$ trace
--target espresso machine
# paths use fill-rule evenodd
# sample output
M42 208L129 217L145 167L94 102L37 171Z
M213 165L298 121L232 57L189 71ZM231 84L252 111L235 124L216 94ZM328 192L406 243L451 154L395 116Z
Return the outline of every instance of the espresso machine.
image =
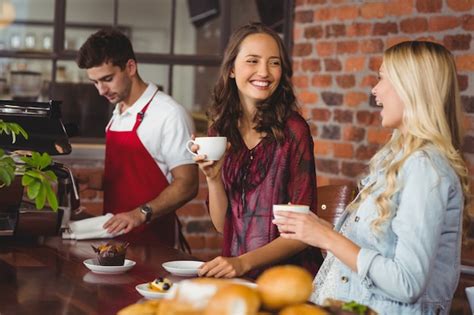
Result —
M72 150L69 140L69 135L61 119L61 112L60 108L61 102L57 101L41 102L35 102L8 100L0 100L0 119L6 122L16 122L28 133L28 140L18 135L14 144L10 135L0 134L0 148L8 152L19 151L27 155L29 151L46 152L52 156L69 154ZM48 222L41 221L54 219L58 227L54 230L59 232L60 228L69 218L70 214L80 206L79 194L71 170L61 163L53 162L50 169L56 174L58 181L56 189L59 207L59 215L48 216L43 214L44 210L36 210L34 204L23 197L23 188L18 176L12 184L12 193L0 198L0 236L25 235L51 235L53 232L42 229Z

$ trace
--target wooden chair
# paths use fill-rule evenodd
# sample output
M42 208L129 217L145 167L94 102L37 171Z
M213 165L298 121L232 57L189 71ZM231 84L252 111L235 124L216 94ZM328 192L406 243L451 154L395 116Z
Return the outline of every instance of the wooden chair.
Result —
M346 208L355 197L357 193L357 188L353 185L329 185L317 187L317 195L318 207L316 212L318 216L334 225L337 221Z

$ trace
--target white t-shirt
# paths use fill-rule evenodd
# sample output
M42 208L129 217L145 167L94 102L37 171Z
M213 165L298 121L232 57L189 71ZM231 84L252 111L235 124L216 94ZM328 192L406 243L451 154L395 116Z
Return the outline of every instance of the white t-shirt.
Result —
M153 158L166 177L169 183L173 180L171 172L172 169L178 166L188 164L194 164L191 154L187 151L185 146L187 141L191 139L191 135L194 131L194 124L189 114L184 107L177 103L173 98L166 94L159 91L153 98L137 131L138 136L144 146ZM121 114L117 104L115 108L111 119L106 127L113 131L128 131L132 130L136 120L137 113L141 111L151 98L157 89L156 85L149 83L147 89L135 103Z

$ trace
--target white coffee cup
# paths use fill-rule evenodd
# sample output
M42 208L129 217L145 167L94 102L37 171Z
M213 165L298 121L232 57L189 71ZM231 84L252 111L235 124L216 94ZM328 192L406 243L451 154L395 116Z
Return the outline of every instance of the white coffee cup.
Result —
M308 205L290 204L277 204L273 205L273 214L276 219L282 218L277 214L280 211L284 211L302 213L309 213L310 210Z
M189 152L195 156L200 155L205 155L207 160L213 161L217 161L221 159L226 150L227 146L227 137L197 137L193 140L189 140L186 144L186 148ZM197 144L199 147L196 153L192 152L190 148L193 144Z

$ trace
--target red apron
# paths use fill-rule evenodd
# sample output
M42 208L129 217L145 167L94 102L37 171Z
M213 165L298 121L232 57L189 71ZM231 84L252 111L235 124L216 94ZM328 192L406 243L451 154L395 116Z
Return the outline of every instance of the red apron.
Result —
M156 93L156 91L146 105L137 115L135 124L131 131L113 131L108 128L106 132L106 148L104 178L104 213L111 213L115 214L130 211L156 198L168 185L167 179L157 164L142 143L137 134L137 130L141 123L147 109ZM175 245L175 239L177 220L176 213L172 212L152 221L148 224L142 224L126 234L118 237L131 243L151 244L158 241L172 247Z

